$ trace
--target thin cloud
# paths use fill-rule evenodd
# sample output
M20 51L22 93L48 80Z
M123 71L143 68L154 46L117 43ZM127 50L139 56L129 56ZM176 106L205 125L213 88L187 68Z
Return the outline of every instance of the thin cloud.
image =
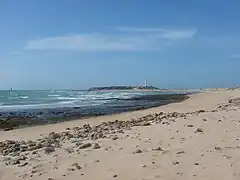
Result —
M180 39L193 38L197 31L196 29L173 29L155 28L131 28L121 27L119 28L115 28L115 30L124 32L133 33L137 33L135 32L142 33L158 33L158 35L160 38L169 39Z
M119 27L117 28L113 28L117 31L130 32L163 32L166 30L162 28L133 28L123 27Z
M22 53L22 51L14 51L9 54L11 55L18 55Z
M232 54L230 57L230 59L240 59L240 54Z
M86 34L78 34L69 36L65 36L53 37L45 38L28 42L26 46L25 45L25 50L61 50L84 51L146 51L157 50L169 46L169 44L174 44L174 42L181 40L188 40L193 38L197 31L193 30L177 31L178 30L170 31L149 31L153 29L148 29L149 33L145 28L146 32L139 34L119 33L111 34L98 33Z
M197 30L188 30L180 31L174 30L176 31L167 31L162 34L162 38L175 40L180 39L186 39L193 38L194 36L197 32Z

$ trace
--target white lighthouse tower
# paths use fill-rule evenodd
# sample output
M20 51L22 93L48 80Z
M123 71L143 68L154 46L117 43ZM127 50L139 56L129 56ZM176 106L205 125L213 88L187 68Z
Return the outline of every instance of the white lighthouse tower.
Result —
M148 85L147 83L148 83L146 79L145 82L145 87L149 86Z

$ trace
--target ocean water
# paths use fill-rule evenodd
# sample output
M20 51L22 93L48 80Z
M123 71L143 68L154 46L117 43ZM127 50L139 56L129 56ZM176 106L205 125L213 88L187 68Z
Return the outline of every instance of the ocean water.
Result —
M148 92L132 91L82 91L60 90L43 90L39 91L29 90L21 91L15 90L13 91L0 91L0 129L9 126L25 126L38 125L48 123L53 123L70 120L78 119L84 117L97 116L102 115L119 113L129 111L144 109L157 106L168 104L168 103L179 102L186 98L185 94L175 92L175 93L162 92L158 91L146 91Z
M103 105L108 106L121 106L129 104L132 98L134 98L149 95L155 95L168 94L167 92L153 91L149 92L129 91L114 91L110 92L106 91L107 92L93 91L84 91L62 90L15 90L11 91L0 91L0 110L5 111L31 109L53 108L74 107L90 107Z

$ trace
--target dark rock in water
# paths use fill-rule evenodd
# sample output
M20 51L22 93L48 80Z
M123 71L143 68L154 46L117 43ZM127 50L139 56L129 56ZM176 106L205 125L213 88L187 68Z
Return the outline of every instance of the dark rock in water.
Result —
M8 117L7 119L0 119L0 129L4 129L6 131L12 130L13 128L17 126L18 125L12 122L11 123L11 119L10 121Z
M43 115L44 113L42 111L37 114L38 115Z

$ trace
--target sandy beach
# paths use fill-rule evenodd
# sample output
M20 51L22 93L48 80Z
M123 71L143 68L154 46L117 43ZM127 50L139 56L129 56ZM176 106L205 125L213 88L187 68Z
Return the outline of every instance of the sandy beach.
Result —
M164 180L213 180L217 179L224 180L240 180L240 110L240 90L236 89L230 90L223 90L208 91L191 95L189 99L181 102L144 110L113 115L103 116L47 125L18 129L11 131L0 131L0 180L7 180L23 179L44 180L65 180L69 179L96 180L109 180L113 179L130 180L151 180L155 179Z

